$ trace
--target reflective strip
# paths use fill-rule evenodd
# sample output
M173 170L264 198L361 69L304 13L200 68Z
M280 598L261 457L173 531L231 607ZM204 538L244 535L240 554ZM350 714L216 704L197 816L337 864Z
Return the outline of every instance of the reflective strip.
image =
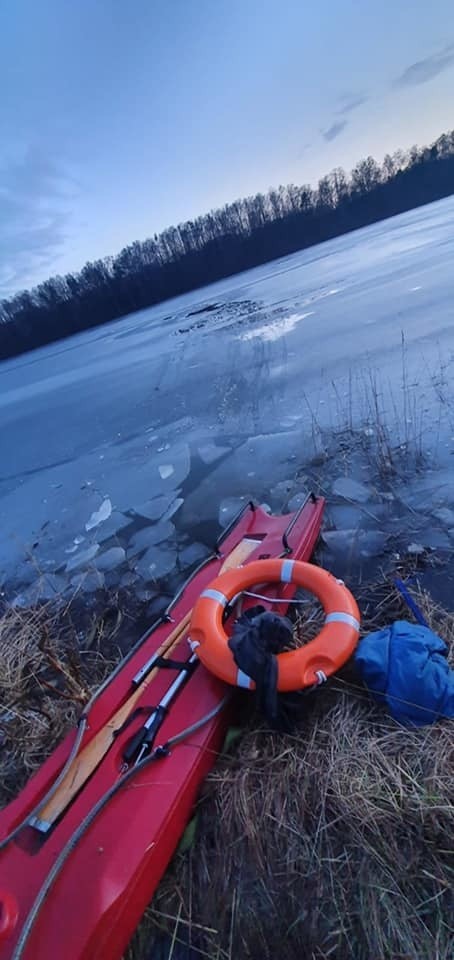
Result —
M223 593L219 591L214 589L208 588L201 593L201 598L206 598L214 600L219 603L220 603L223 608L227 607L228 599Z
M287 559L282 562L281 575L281 582L286 583L291 583L292 579L293 570L295 561Z
M359 631L360 625L357 619L351 615L347 613L341 612L334 612L327 615L325 621L325 625L334 622L338 622L345 623Z
M317 686L327 681L327 676L323 670L317 670L316 669L315 674L317 678Z
M251 678L238 668L236 683L238 687L241 687L249 690L252 682Z

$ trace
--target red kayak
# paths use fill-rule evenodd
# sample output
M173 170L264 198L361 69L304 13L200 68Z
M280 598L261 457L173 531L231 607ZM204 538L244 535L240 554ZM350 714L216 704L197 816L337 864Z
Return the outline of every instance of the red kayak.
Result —
M310 495L296 513L272 517L250 502L218 541L216 553L201 565L170 606L164 617L147 632L87 706L79 723L29 782L21 794L0 813L0 960L115 960L120 959L176 848L193 809L201 785L222 746L232 712L232 690L206 670L188 645L188 629L192 607L203 590L222 572L255 560L286 556L308 561L318 538L325 501ZM273 611L284 614L296 588L288 583L260 586L268 598L283 600L272 605Z

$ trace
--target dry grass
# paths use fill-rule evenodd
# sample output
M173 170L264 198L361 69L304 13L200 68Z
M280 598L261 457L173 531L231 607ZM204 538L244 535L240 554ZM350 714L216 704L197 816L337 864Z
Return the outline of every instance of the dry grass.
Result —
M0 807L12 799L75 722L92 693L118 661L120 654L114 639L118 622L111 622L110 631L106 631L104 617L93 617L85 630L79 633L74 626L70 608L57 612L49 606L37 606L26 610L11 608L6 610L0 620Z
M189 851L175 858L128 953L128 960L177 960L202 956L215 960L235 958L306 960L449 960L454 954L454 753L450 721L417 730L404 730L385 714L347 672L305 701L306 712L292 736L275 735L253 720L237 745L220 759L207 783L197 813L197 838ZM360 597L366 632L400 617L411 618L395 589L383 582ZM417 598L430 624L454 647L454 617L432 603L429 596L421 593Z

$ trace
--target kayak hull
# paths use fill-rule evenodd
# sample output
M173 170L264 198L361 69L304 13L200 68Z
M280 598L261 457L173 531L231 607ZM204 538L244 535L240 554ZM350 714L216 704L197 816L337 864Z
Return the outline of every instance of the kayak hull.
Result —
M90 778L77 793L48 833L42 834L26 823L15 838L0 850L0 960L46 960L63 957L68 960L120 960L140 919L170 861L193 810L202 783L220 751L234 707L234 699L225 696L230 690L199 663L171 706L155 741L162 744L212 712L211 719L161 757L136 772L93 817L94 809L121 778L125 745L143 723L143 713L118 735ZM227 532L217 552L191 578L168 611L168 617L146 634L93 706L80 748L87 746L131 694L133 678L193 606L201 591L218 575L228 555L247 540L249 555L245 562L267 557L289 555L296 559L309 560L319 534L324 505L322 498L309 497L297 514L272 517L258 507L249 506ZM11 804L0 813L0 842L33 812L60 772L73 746L77 731L72 731ZM160 668L135 705L147 709L157 705L176 677L174 670ZM295 587L275 584L266 588L266 596L284 598L272 608L284 614ZM189 658L187 629L171 657L181 660ZM25 937L27 919L36 904L40 906ZM55 876L40 904L38 897L54 872ZM63 849L67 851L65 862L59 867ZM78 841L81 824L88 824Z

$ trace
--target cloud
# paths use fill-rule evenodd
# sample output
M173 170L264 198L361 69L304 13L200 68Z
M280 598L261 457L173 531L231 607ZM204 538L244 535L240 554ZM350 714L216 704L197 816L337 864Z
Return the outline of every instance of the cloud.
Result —
M366 102L368 101L369 97L362 95L356 95L358 96L342 97L340 102L344 104L336 111L337 115L342 116L346 115L357 109Z
M422 60L416 62L407 67L395 81L393 86L400 87L405 87L423 84L428 82L447 69L454 65L454 44L450 44L438 52Z
M0 172L0 298L9 296L21 288L35 282L45 268L51 273L66 244L76 183L67 172L36 149L29 149L22 157L5 165Z
M340 135L347 125L348 121L346 120L342 120L334 123L326 130L322 132L322 136L326 141L331 142Z

